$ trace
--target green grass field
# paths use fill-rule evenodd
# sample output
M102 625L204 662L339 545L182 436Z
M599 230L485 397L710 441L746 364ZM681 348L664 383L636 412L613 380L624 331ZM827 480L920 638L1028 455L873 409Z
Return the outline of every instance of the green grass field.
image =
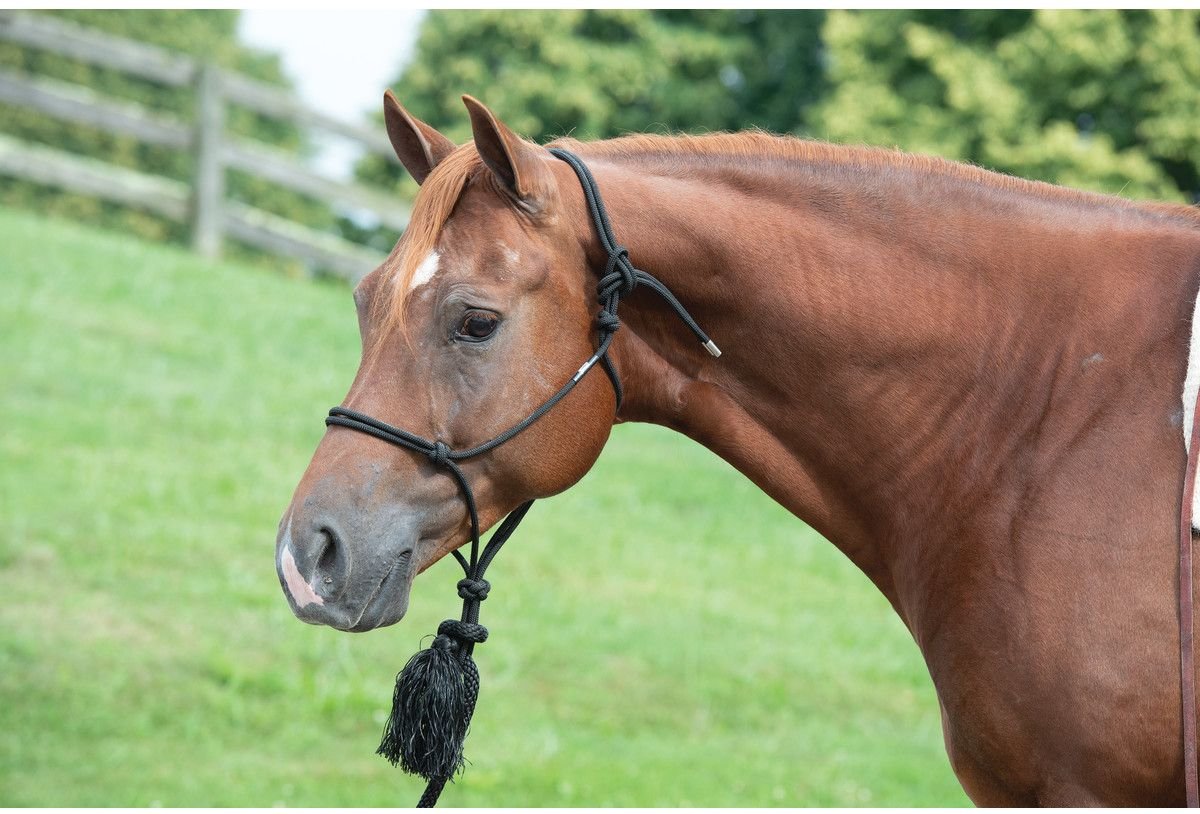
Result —
M276 524L323 429L323 413L341 400L357 365L358 340L349 292L340 286L285 279L262 270L201 262L187 253L0 209L0 581L0 806L409 806L421 787L374 754L396 671L442 619L457 613L457 565L444 561L417 580L409 617L395 627L356 636L304 625L291 616L272 567ZM483 613L492 639L477 651L484 688L466 751L472 765L443 796L444 805L509 806L966 805L943 751L934 692L913 642L881 596L841 554L705 449L657 427L620 426L592 473L565 495L540 503L487 575L495 587Z

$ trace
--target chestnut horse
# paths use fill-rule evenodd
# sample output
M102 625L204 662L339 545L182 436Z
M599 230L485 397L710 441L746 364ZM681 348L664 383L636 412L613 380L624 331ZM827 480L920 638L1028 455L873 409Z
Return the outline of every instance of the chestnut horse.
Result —
M946 746L954 771L974 802L989 805L1183 804L1184 774L1180 708L1177 527L1185 462L1180 401L1200 272L1200 216L1182 205L1140 203L1002 176L971 166L884 150L843 147L751 132L694 137L632 136L592 143L556 142L581 156L594 173L616 233L636 264L668 285L725 353L710 357L660 300L639 291L626 301L610 354L626 394L619 410L609 379L594 372L526 433L462 464L485 529L526 500L566 490L592 467L616 421L652 422L677 430L714 451L844 552L893 604L924 656L939 698ZM513 133L479 102L465 96L474 140L458 147L386 96L386 127L401 162L422 186L409 228L390 257L354 291L365 352L343 406L463 449L497 435L533 411L595 351L596 283L606 261L573 168ZM468 539L469 521L458 486L425 457L336 425L324 435L281 523L276 564L294 612L305 621L357 632L395 623L405 615L412 578Z

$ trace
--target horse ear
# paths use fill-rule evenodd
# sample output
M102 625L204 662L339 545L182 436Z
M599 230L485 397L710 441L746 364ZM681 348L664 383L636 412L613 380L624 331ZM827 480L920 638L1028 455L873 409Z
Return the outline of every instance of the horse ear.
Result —
M397 156L401 162L420 185L435 167L456 148L454 143L434 128L414 117L406 111L389 88L384 94L384 114L387 133Z
M464 95L462 99L470 115L475 145L484 162L508 192L523 203L530 204L537 200L545 188L548 173L541 158L541 149L535 145L521 139L506 126L483 104L469 95Z

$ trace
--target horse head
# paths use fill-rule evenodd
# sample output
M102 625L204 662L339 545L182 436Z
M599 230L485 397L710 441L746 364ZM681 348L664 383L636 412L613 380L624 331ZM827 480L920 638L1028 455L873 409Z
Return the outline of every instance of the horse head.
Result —
M467 449L494 437L535 411L595 352L595 290L588 271L593 237L571 169L541 147L519 139L480 102L465 96L474 140L458 147L435 129L411 116L389 92L385 97L386 130L401 162L421 186L408 228L385 263L366 276L353 292L363 346L360 366L342 406L445 444L444 449ZM460 486L431 457L334 424L323 436L280 524L276 550L277 573L294 612L302 621L362 632L397 622L406 614L413 577L471 539L470 516ZM506 444L458 464L476 500L480 530L487 529L524 501L562 491L580 479L593 464L610 434L615 408L615 392L604 376L590 376L535 424Z

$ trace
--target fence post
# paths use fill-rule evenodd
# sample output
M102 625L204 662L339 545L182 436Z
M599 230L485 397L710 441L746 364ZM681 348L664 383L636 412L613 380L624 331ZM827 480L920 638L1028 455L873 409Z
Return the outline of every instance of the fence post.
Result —
M195 121L193 135L193 142L196 161L192 193L192 248L205 258L216 258L221 254L223 223L222 206L225 190L225 171L222 158L222 145L225 113L219 74L215 64L204 62L197 68L194 86L196 97Z

